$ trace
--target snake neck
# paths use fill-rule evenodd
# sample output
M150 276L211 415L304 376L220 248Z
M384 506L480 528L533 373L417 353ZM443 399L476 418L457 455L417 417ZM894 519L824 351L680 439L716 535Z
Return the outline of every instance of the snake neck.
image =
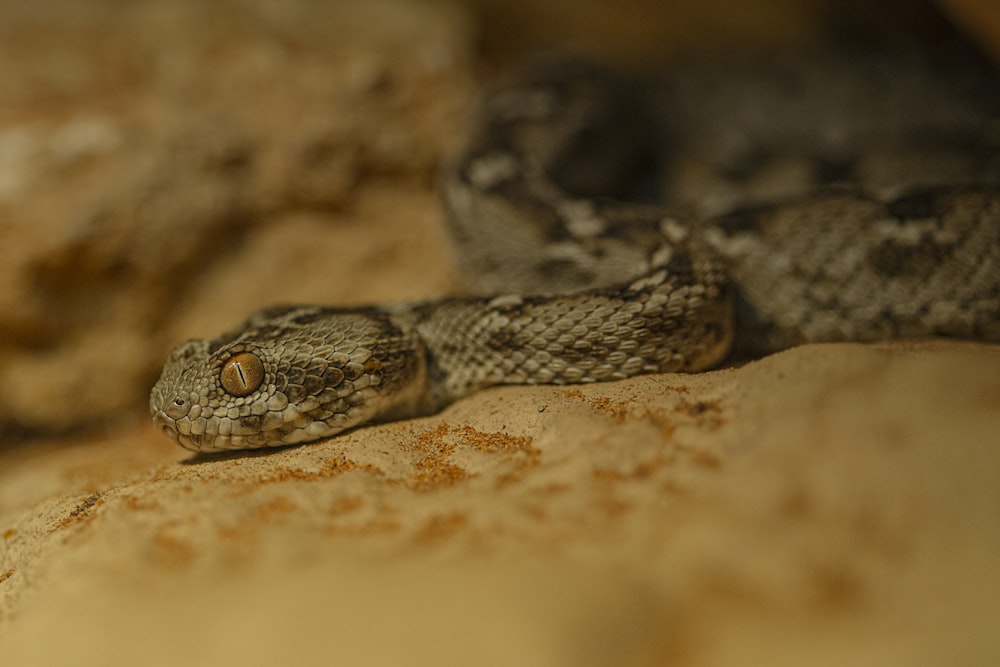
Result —
M720 362L726 356L732 341L732 303L727 283L700 275L698 281L654 271L623 288L595 290L560 296L500 296L488 301L476 298L448 298L414 307L413 324L426 349L429 410L436 410L455 400L489 386L516 384L574 384L622 379L646 373L703 370Z

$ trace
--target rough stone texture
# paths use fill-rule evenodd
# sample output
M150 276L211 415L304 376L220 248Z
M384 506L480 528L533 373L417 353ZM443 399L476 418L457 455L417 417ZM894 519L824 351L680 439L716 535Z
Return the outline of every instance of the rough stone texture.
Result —
M670 5L678 22L696 2L634 2L638 24L609 23L630 13L611 3L603 16L592 1L566 22L545 18L544 3L297 2L5 2L0 8L0 245L0 631L2 664L445 664L604 665L999 664L1000 528L1000 347L951 343L802 347L737 368L693 376L665 375L600 386L490 390L433 417L360 429L322 444L244 457L194 459L154 431L144 410L149 388L169 347L183 337L218 333L257 306L288 300L348 303L436 294L455 286L446 258L432 174L459 137L480 65L488 72L536 45L532 34L552 30L550 44L579 42L581 25L610 26L608 41L593 48L631 58L650 53L663 33L642 31L642 6ZM747 27L750 42L787 36L789 26L815 23L807 3L774 2ZM701 14L690 29L668 28L702 44L723 44L738 19L715 33ZM532 29L500 34L475 16ZM379 268L360 282L359 268Z
M364 428L324 443L248 457L192 458L147 426L129 434L91 439L70 448L8 455L0 475L0 647L8 665L76 663L211 664L450 664L603 665L997 664L1000 646L991 630L1000 608L998 508L1000 504L1000 347L943 344L876 348L848 345L802 347L735 369L695 375L664 375L586 387L489 390L429 418Z

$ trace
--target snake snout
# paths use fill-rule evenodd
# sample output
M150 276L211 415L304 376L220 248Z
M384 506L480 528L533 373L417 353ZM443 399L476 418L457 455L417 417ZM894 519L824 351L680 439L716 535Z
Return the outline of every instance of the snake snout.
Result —
M177 430L176 421L189 416L194 403L189 395L176 389L172 391L169 387L164 387L159 383L151 391L150 409L155 425L168 434Z

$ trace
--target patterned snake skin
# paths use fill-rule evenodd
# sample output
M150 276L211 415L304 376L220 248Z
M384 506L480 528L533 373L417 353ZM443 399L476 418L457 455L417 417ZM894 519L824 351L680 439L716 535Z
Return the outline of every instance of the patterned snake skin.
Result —
M647 373L703 370L730 358L748 358L805 342L944 336L1000 341L1000 79L990 67L962 50L931 54L873 51L859 55L841 50L779 56L752 63L692 64L636 82L581 62L550 62L488 98L468 147L443 178L444 197L463 275L476 276L475 296L447 297L420 303L352 309L304 306L274 308L255 313L240 328L210 340L191 340L174 349L150 395L154 424L183 447L200 452L288 445L324 438L361 424L427 414L489 385L608 381Z

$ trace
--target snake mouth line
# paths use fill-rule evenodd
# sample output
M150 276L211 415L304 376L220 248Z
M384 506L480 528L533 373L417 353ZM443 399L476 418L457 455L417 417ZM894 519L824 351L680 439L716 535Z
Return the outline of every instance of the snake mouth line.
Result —
M173 425L173 421L166 414L161 411L157 411L153 416L153 422L155 427L159 429L162 433L173 441L179 444L179 434Z

